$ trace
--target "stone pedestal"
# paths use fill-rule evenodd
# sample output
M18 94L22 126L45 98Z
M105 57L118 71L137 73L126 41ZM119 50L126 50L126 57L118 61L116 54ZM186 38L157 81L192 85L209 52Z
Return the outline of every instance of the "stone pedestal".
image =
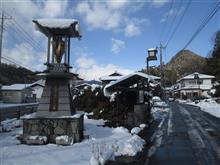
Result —
M77 114L72 117L68 117L50 118L35 118L23 119L23 141L27 143L28 138L32 136L46 137L47 139L47 143L56 143L56 137L66 135L74 140L72 141L75 142L80 142L83 138L83 115L79 115Z

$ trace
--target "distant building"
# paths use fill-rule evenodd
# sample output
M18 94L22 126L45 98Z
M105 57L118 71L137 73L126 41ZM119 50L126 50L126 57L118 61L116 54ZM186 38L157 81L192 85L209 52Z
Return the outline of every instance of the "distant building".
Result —
M115 81L121 78L123 75L119 73L116 71L115 72L107 76L100 77L100 81L102 81L102 83L104 86L108 84L112 81Z
M210 92L213 87L213 85L215 77L211 75L200 74L200 73L195 72L195 73L188 75L176 81L178 82L173 86L174 94L174 96L181 99L191 99L195 97L202 96L207 96Z
M2 86L1 92L2 94L2 101L5 103L23 103L34 102L38 101L41 97L43 90L45 82L46 81L41 79L31 84L15 84L7 86Z

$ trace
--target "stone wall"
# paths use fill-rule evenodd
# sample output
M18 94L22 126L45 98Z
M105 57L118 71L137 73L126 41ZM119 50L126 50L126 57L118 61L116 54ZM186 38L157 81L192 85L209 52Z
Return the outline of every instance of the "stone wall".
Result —
M74 117L52 118L37 118L23 119L23 141L26 142L28 137L31 136L46 136L48 141L48 143L55 143L55 139L59 136L66 135L72 138L74 142L80 142L83 138L83 115L81 115L81 116L73 118Z

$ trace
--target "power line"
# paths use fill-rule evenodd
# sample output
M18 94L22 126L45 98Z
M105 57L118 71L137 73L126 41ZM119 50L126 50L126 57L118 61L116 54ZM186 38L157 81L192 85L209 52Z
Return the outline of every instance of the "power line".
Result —
M182 22L184 17L185 17L186 12L187 12L192 1L193 0L189 0L191 1L188 1L187 5L184 10L183 13L178 22L174 28L174 29L169 38L167 41L166 46L167 46L172 39L176 32Z
M205 18L195 32L189 40L185 45L183 48L184 50L187 46L188 48L188 46L195 38L201 31L209 22L217 12L219 10L220 6L220 1L218 1L215 6L214 9L212 9L208 16Z
M168 19L170 15L169 13L172 9L173 8L174 0L172 0L172 3L171 1L170 5L167 15L166 14L164 29L163 27L160 34L159 41L158 42L162 41L161 40L167 25Z
M7 26L13 27L18 33L19 34L21 33L22 34L21 37L25 39L25 41L29 43L33 48L38 49L44 49L39 42L38 42L33 38L34 37L29 34L31 33L29 33L25 30L23 26L19 25L21 24L17 22L14 17L11 16L8 12L4 11L6 14L11 17L13 26L9 25ZM4 10L0 9L1 10L3 11Z
M174 26L177 16L177 14L178 16L181 8L181 4L182 6L183 1L181 1L176 9L176 10L177 11L173 10L174 18L173 17L172 21L170 25L170 29L169 27L168 30L164 38L166 41L166 37L167 39Z
M24 68L29 70L33 70L28 67L22 64L19 64L18 62L11 58L10 57L2 56L2 59L6 59L5 60L12 63L16 65Z

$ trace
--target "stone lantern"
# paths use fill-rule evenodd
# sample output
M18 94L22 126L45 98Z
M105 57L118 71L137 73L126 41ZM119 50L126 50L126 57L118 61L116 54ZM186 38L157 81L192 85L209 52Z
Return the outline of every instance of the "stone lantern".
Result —
M28 119L24 119L23 134L23 139L28 143L41 143L41 141L33 141L33 136L43 136L43 139L47 139L47 142L57 143L55 138L62 136L66 136L70 139L68 143L81 141L83 137L83 115L79 114L74 114L76 113L74 108L71 94L70 89L70 80L74 77L74 73L70 73L70 38L81 38L78 21L73 19L39 19L33 21L35 29L43 33L48 39L47 57L47 61L45 64L47 67L46 71L38 75L45 77L46 81L41 100L35 116L36 117Z

